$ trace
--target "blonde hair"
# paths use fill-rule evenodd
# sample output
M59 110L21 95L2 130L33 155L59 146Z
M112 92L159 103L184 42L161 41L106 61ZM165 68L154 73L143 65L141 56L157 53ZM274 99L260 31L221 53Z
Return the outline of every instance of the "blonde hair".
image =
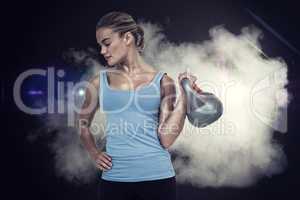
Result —
M127 32L131 32L135 39L135 44L140 52L142 52L144 48L144 32L142 28L136 23L132 16L126 13L113 11L108 13L102 17L101 18L97 23L96 28L96 30L103 27L111 28L113 31L119 33L121 37L123 34Z

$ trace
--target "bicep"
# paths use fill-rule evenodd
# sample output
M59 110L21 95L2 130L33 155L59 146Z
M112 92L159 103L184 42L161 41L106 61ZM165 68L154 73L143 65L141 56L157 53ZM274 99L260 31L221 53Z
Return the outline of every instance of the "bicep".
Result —
M80 110L79 115L80 124L84 124L89 125L95 113L99 106L99 92L100 84L99 77L95 77L89 81L88 82L85 89L85 98L82 105Z
M161 124L166 120L169 115L174 109L174 104L176 100L176 89L174 81L169 77L166 75L165 75L162 80L161 87L161 102L160 107L159 124Z

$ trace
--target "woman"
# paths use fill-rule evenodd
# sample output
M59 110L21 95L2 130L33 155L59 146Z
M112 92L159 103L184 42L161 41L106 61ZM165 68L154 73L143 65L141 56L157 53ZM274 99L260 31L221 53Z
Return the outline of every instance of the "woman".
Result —
M174 142L183 128L186 115L186 108L187 100L181 84L175 107L176 94L175 83L167 74L157 70L145 62L140 54L144 46L144 32L136 23L130 15L120 12L111 12L102 17L96 25L96 38L101 48L101 53L106 60L109 69L100 71L100 75L91 80L86 92L86 98L80 114L80 122L86 122L86 126L81 126L81 139L91 158L95 161L96 167L103 171L100 183L100 199L106 200L111 199L157 199L172 200L176 199L176 183L175 174L168 149ZM88 129L97 107L88 112L85 110L91 105L98 105L106 115L107 123L105 133L107 137L106 152L97 149L93 137ZM196 77L182 72L178 77L179 84L184 77L189 78L195 89L201 91L195 84Z

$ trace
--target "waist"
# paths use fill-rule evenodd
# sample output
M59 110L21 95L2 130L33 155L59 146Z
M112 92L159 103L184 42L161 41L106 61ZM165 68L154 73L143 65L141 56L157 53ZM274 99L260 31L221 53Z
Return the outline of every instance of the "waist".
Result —
M107 129L105 130L106 140L106 148L107 152L111 154L111 156L121 156L125 157L130 156L140 156L144 154L154 153L167 151L161 146L158 136L157 127L156 125L151 126L145 125L147 126L140 126L133 123L126 126L121 126L121 122L118 126L107 126Z
M129 156L123 157L125 156L112 156L112 168L102 174L102 178L106 180L119 181L132 182L137 181L154 180L171 177L175 175L174 169L172 165L171 158L169 152L154 152L141 155Z

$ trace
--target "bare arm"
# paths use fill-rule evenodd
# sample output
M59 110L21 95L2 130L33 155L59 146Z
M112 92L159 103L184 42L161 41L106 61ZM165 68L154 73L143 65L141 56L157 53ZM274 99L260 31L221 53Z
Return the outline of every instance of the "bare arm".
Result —
M176 89L174 81L169 77L165 75L162 80L161 87L161 97L162 99L160 108L160 112L159 125L158 132L161 144L164 148L168 148L172 145L183 129L186 115L186 98L181 93L178 97L176 105L174 105L176 98Z
M174 105L176 98L176 89L174 81L170 77L166 76L163 77L161 87L162 100L160 108L160 115L158 132L161 144L165 148L169 148L175 141L181 132L184 126L185 119L187 111L187 105L188 101L183 88L181 82L184 78L188 78L191 83L192 87L196 92L201 93L201 89L195 84L196 79L197 80L196 76L192 75L189 72L179 73L178 79L180 92L175 106Z
M100 170L108 169L111 164L111 158L104 152L99 151L96 146L94 137L93 136L90 131L90 126L96 111L99 107L99 101L98 99L100 83L99 76L98 76L89 81L89 82L85 91L85 99L80 112L79 115L79 120L80 138L84 146L88 152L91 157L96 163L97 168L102 169Z

